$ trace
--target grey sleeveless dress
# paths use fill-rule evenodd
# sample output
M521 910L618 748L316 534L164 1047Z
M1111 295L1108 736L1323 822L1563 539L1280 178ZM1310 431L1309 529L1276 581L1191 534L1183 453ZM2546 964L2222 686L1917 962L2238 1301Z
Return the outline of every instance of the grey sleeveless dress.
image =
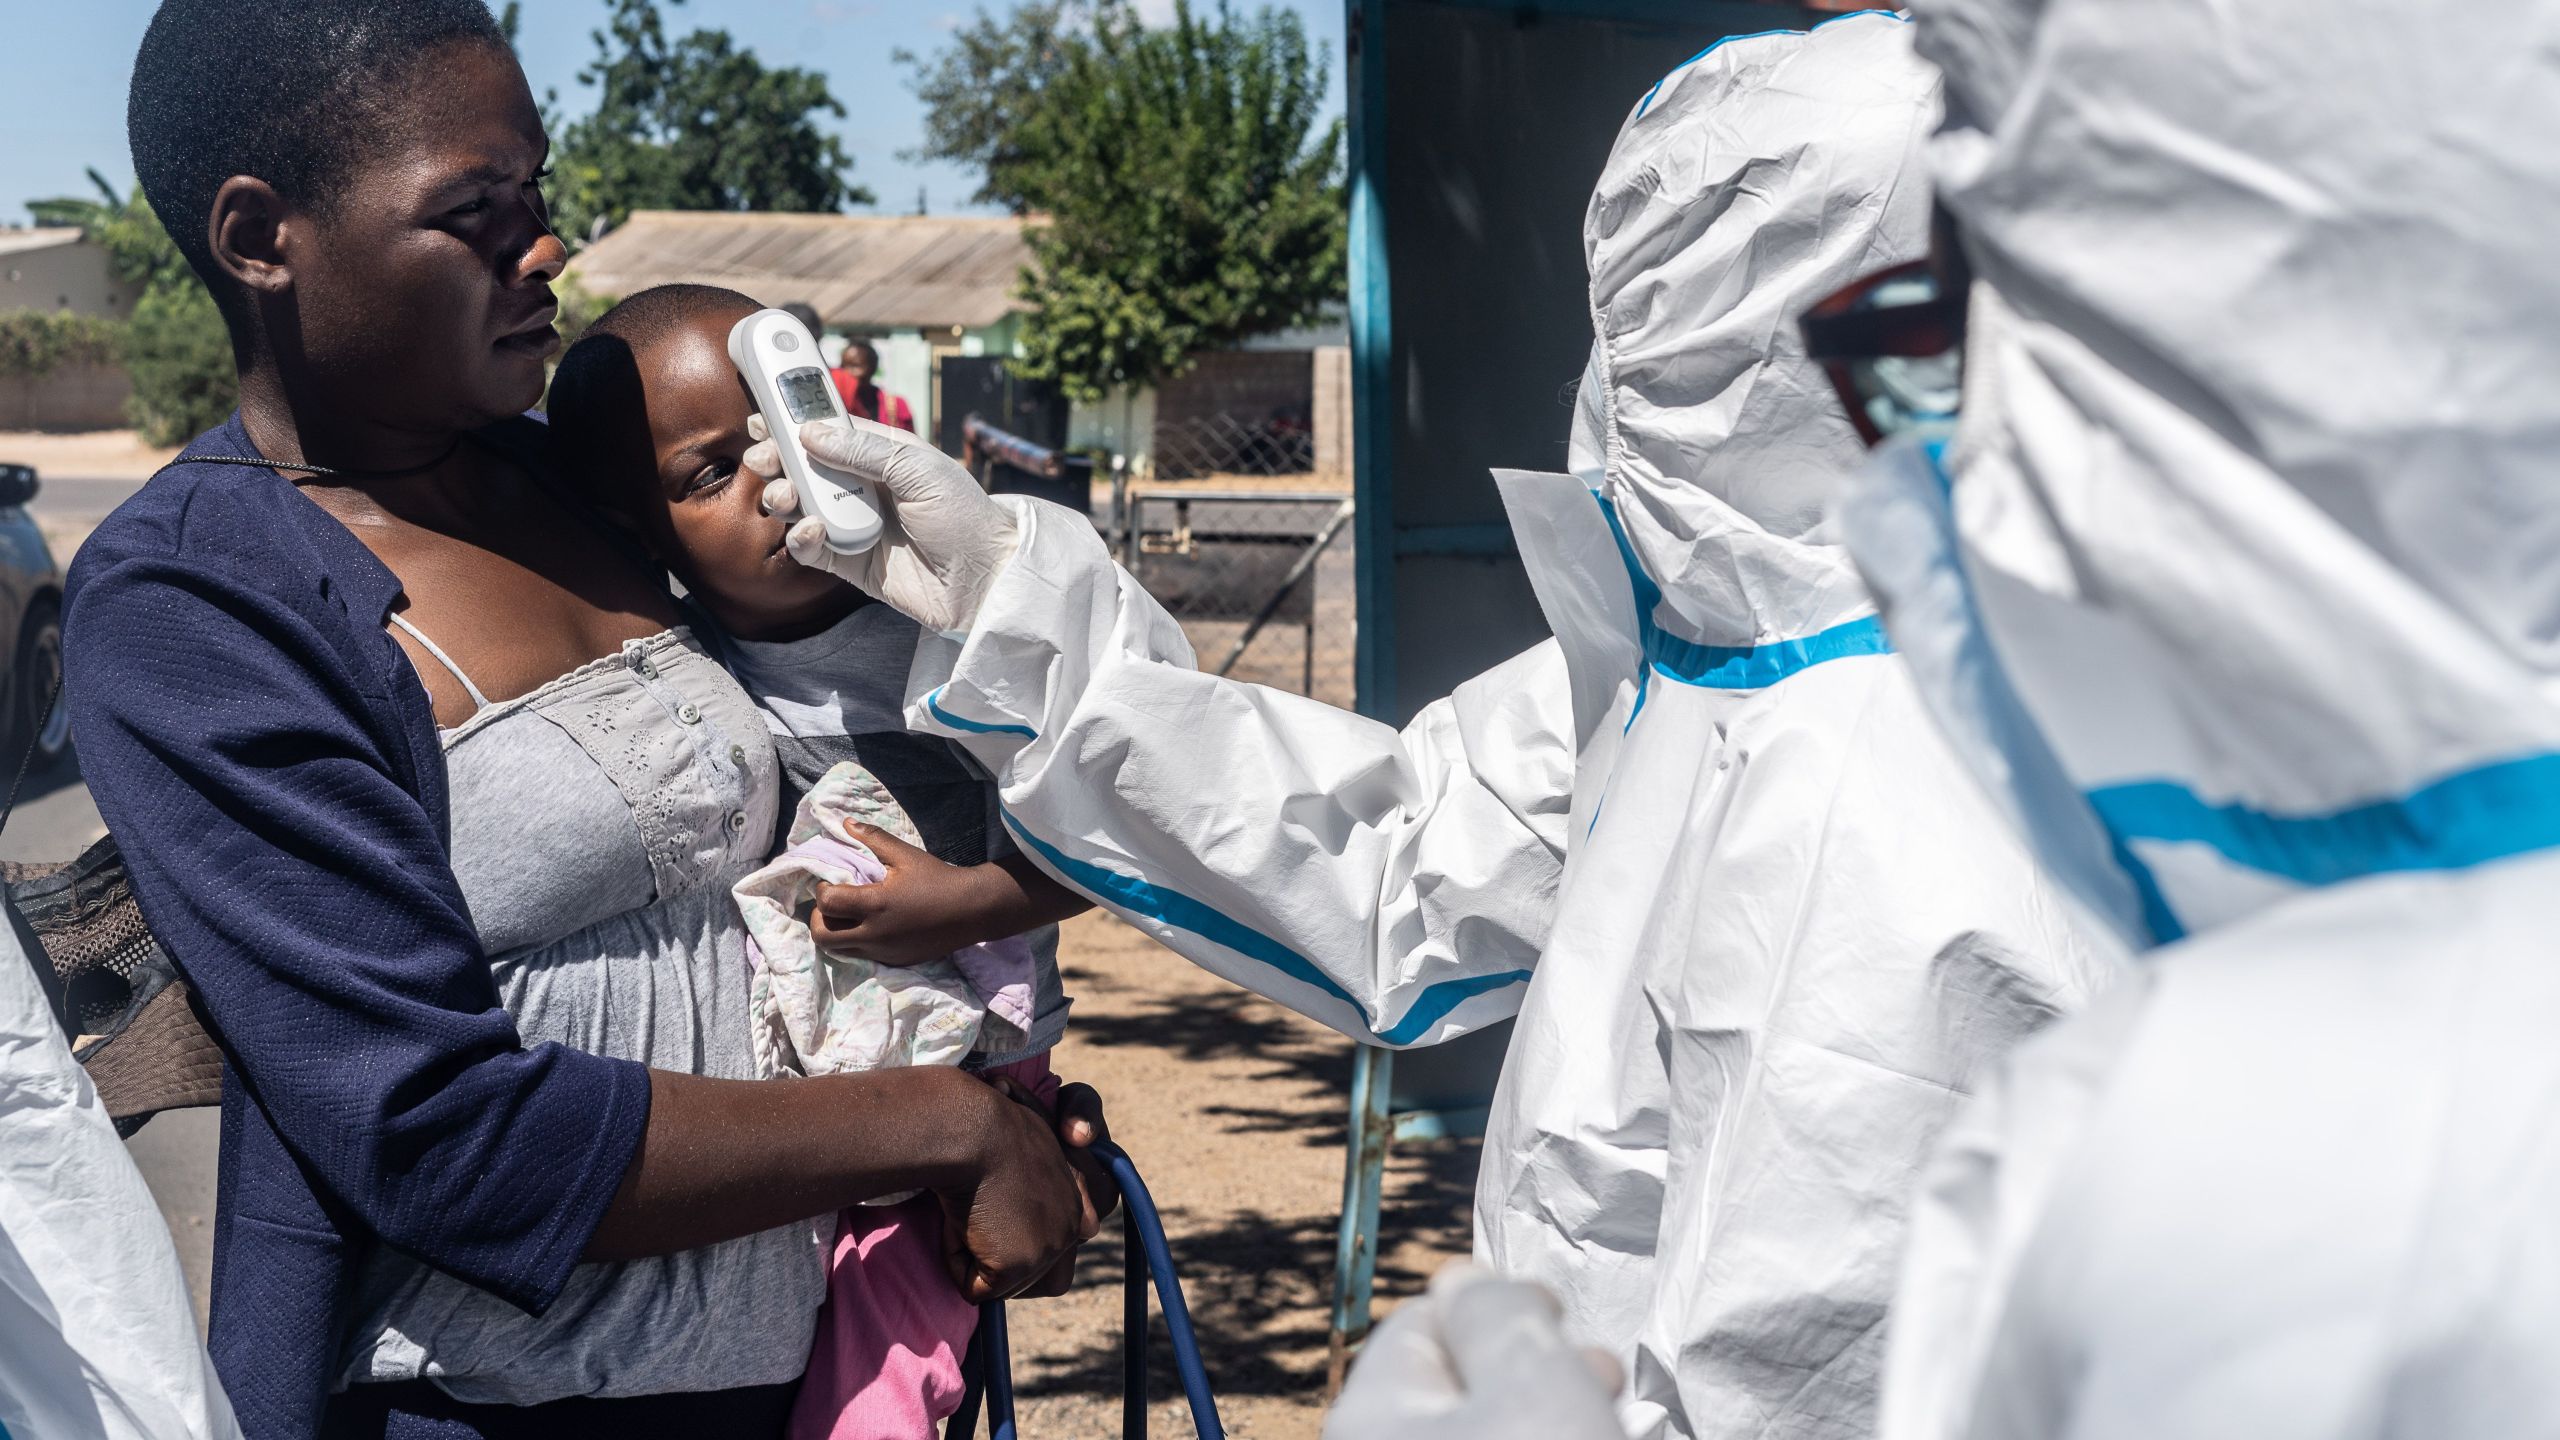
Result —
M766 859L776 827L777 766L760 712L682 627L639 640L517 699L492 704L435 644L397 615L393 619L458 677L480 708L465 724L441 733L449 779L453 869L488 952L501 997L527 1043L548 1040L685 1074L751 1079L743 932L729 887ZM617 1396L716 1390L788 1382L803 1372L824 1290L824 1252L833 1224L829 1218L666 1257L579 1267L554 1305L539 1318L398 1253L378 1249L362 1268L342 1373L344 1383L429 1379L461 1401L523 1405L580 1395Z

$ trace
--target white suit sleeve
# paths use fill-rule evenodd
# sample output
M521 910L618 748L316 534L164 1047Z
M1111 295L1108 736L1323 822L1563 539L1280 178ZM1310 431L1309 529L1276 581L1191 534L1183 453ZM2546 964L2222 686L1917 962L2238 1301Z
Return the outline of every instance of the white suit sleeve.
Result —
M2045 1413L2053 1391L1997 1395L1985 1390L2003 1334L2017 1328L2007 1304L2045 1216L2058 1173L2077 1154L2090 1117L2143 1018L2154 972L2135 972L2083 1012L2033 1035L1992 1067L1941 1135L1913 1202L1888 1332L1878 1431L1881 1440L1963 1440L2052 1434L2065 1427L2067 1417Z
M240 1433L196 1330L174 1247L156 1204L55 1023L27 957L7 926L0 926L0 1435L101 1437L105 1440L229 1440Z
M1201 965L1366 1042L1402 1046L1434 1043L1511 1015L1546 937L1565 846L1575 735L1563 659L1551 641L1493 669L1397 730L1305 697L1199 673L1178 624L1117 566L1085 520L1057 508L1013 501L1022 540L961 644L928 641L911 680L910 725L960 742L995 776L1013 837L1051 873Z

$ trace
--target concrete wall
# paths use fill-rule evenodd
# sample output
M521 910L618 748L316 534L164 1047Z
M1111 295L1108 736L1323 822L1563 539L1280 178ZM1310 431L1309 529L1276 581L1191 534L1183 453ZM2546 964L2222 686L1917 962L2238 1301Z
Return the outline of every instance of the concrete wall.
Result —
M84 238L76 241L33 249L0 252L0 310L71 311L122 318L129 316L135 297L134 288L117 283L103 248Z
M1315 472L1325 475L1348 475L1353 467L1354 412L1351 382L1351 353L1347 345L1329 345L1312 351L1312 415L1315 443Z
M0 378L0 430L80 431L123 428L128 422L123 407L132 387L122 368L114 366L64 366L38 378Z
M1156 415L1156 393L1152 390L1121 387L1095 404L1074 403L1071 407L1068 447L1075 450L1098 449L1125 456L1132 472L1143 473L1151 466Z

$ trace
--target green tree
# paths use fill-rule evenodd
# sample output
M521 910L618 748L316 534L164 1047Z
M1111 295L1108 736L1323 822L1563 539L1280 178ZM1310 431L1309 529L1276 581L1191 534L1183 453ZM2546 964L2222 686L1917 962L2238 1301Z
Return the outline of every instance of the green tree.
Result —
M120 353L134 388L126 412L147 443L178 444L221 422L237 404L236 377L227 331L210 294L174 246L139 190L121 196L94 168L87 172L100 198L70 197L30 201L26 207L39 224L79 225L106 250L119 280L142 287L131 319L122 329Z
M99 198L59 198L28 201L26 207L36 224L78 226L105 249L119 278L127 283L151 285L194 279L192 272L137 189L130 197L120 195L98 170L91 166L85 171Z
M1070 56L1088 47L1099 10L1109 8L1110 0L1029 0L1000 21L981 11L973 22L955 32L944 49L928 58L902 48L892 52L893 62L913 69L913 90L926 105L925 142L906 154L906 158L949 162L977 169L983 178L973 202L1000 205L1018 215L1038 208L1029 192L1039 183L1037 158L1022 150L1017 138L1051 97L1048 88L1066 70Z
M935 63L914 62L918 89L932 107L924 154L979 163L987 177L985 198L1048 218L1029 235L1035 262L1018 291L1028 303L1017 369L1057 381L1072 398L1095 401L1119 384L1149 384L1181 373L1196 352L1311 321L1344 292L1346 243L1341 120L1320 126L1324 52L1310 45L1298 16L1266 8L1241 18L1223 6L1209 19L1180 2L1171 26L1145 27L1121 0L1062 1L1025 8L1002 26L982 17Z
M149 285L144 291L127 326L123 359L134 390L125 408L138 433L148 444L180 444L222 422L238 404L236 367L227 329L211 295L190 271L183 283Z
M656 0L611 0L608 24L592 34L598 56L577 78L600 92L594 113L554 130L550 197L556 228L576 244L640 208L825 212L874 199L868 190L845 180L852 162L837 139L820 128L818 117L846 115L819 72L792 67L770 69L721 30L698 29L680 39L670 39ZM513 32L512 12L501 21Z

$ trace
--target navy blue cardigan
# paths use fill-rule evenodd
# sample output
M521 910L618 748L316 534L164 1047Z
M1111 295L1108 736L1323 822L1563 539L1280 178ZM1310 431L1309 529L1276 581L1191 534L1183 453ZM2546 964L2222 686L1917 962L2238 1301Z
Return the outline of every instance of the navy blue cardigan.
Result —
M261 1438L315 1434L345 1336L354 1266L370 1246L388 1245L538 1313L557 1296L617 1190L647 1121L648 1081L641 1065L523 1041L504 1008L449 862L446 778L428 697L384 623L401 586L362 543L287 480L266 469L186 462L187 454L255 454L235 415L114 513L82 548L67 580L66 688L85 777L127 861L144 916L187 978L226 1057L211 1321L213 1360L248 1435Z

